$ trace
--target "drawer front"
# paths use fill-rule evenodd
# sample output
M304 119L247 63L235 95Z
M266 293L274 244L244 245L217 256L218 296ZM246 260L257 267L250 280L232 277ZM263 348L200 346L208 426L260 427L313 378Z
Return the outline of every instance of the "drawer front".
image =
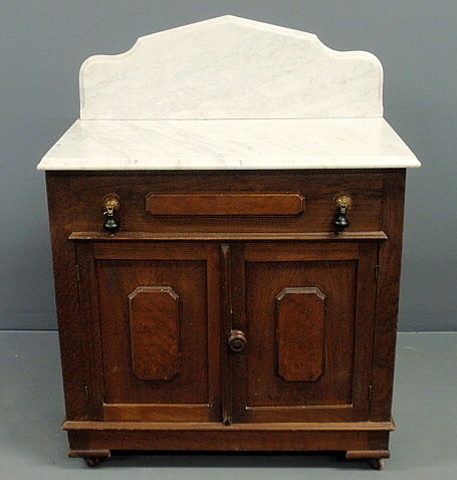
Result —
M323 171L295 172L193 172L81 173L69 172L67 180L71 190L71 218L73 232L103 232L103 199L109 194L115 194L119 199L120 206L115 215L121 225L118 235L140 233L217 233L326 233L335 232L334 221L340 212L335 198L343 194L351 197L352 205L347 211L347 217L350 223L347 233L382 231L382 200L386 173L379 171Z

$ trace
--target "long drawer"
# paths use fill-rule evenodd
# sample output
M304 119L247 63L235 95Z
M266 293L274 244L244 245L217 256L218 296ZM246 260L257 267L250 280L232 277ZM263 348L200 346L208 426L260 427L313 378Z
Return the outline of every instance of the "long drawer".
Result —
M295 233L335 233L334 221L339 212L338 197L344 195L351 199L351 204L346 213L350 226L344 231L349 234L382 231L382 207L387 175L392 171L335 170L329 171L315 171L260 171L226 172L75 172L48 172L57 188L61 187L62 201L66 202L68 209L67 225L71 232L87 232L103 234L105 199L111 195L118 199L119 207L114 213L121 226L117 235L126 235L138 233L170 234L201 233Z

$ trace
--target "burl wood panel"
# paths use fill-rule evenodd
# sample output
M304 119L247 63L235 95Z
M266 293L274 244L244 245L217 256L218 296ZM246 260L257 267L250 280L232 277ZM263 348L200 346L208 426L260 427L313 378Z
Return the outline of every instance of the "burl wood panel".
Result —
M232 194L228 193L210 194L152 194L147 197L146 204L146 210L153 215L199 216L289 216L297 215L303 212L304 200L300 194L258 193L244 193Z
M324 367L324 341L325 295L316 287L287 287L276 298L276 306L278 374L288 382L315 381L322 375Z
M132 370L138 378L144 380L170 380L181 372L179 297L170 286L161 287L139 286L128 296L132 361Z

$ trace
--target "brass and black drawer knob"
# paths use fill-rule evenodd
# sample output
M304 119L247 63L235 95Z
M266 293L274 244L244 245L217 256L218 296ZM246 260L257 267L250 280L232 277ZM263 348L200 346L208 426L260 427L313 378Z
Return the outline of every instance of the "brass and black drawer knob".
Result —
M340 233L350 226L349 218L348 220L347 215L347 211L352 207L353 203L352 199L349 195L345 194L341 194L335 197L335 202L338 208L338 213L333 223L337 230L337 233Z
M119 220L115 218L115 213L119 210L120 206L120 200L118 195L114 194L109 194L104 197L103 202L104 211L103 213L106 217L104 222L103 227L105 231L112 235L116 233L119 230L120 226Z

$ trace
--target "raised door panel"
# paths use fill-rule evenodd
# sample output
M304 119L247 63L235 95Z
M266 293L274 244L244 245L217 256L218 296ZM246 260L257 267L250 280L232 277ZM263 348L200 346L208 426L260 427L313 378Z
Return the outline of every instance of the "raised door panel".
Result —
M130 326L130 339L132 366L133 373L141 380L169 381L182 373L180 330L181 317L180 312L180 296L169 286L138 286L128 297L128 311Z
M324 359L325 353L324 323L325 319L325 302L326 296L316 287L287 287L275 297L276 305L275 311L276 331L276 348L278 375L288 382L309 381L315 381L323 374L325 365Z
M210 245L182 244L141 244L113 243L93 244L93 273L98 292L99 315L102 355L103 401L103 419L108 420L173 421L220 421L220 339L218 267L218 249Z
M329 243L325 244L250 244L239 248L234 262L233 271L239 283L234 288L234 326L245 333L247 341L245 351L231 355L234 380L234 422L277 422L346 421L369 420L369 389L375 300L373 296L374 288L377 244L360 244Z

